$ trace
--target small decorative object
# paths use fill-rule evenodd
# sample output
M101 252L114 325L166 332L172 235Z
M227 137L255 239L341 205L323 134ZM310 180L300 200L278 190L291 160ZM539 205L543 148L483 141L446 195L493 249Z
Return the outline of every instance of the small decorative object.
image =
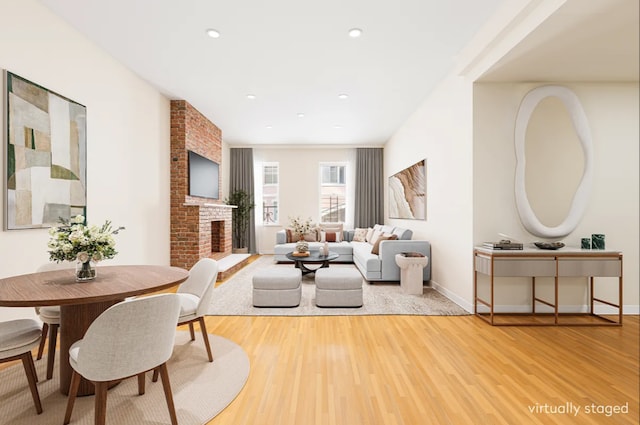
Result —
M565 246L565 244L561 242L534 242L535 246L541 249L552 250L556 250Z
M605 248L605 235L603 234L592 234L592 246L591 244L592 249L597 249L604 250Z
M106 221L101 227L87 225L85 216L79 215L68 220L60 218L61 225L57 227L52 227L49 231L50 238L48 244L50 260L58 262L65 261L76 261L76 280L80 282L84 281L93 280L96 276L95 263L104 259L110 259L116 256L114 235L125 228L112 229L110 221Z
M309 250L309 246L308 242L301 239L296 244L296 251L300 253L304 253L308 251Z
M312 228L311 225L311 218L309 218L305 221L302 221L299 216L295 217L289 217L290 222L290 226L294 233L300 241L304 240L304 234L310 232Z
M95 262L90 259L88 253L82 252L78 254L76 262L76 281L82 282L92 280L96 278L96 273Z
M581 249L591 249L591 239L589 238L582 238L581 241Z
M329 254L329 246L327 241L324 242L323 250L323 254L324 256L328 256Z

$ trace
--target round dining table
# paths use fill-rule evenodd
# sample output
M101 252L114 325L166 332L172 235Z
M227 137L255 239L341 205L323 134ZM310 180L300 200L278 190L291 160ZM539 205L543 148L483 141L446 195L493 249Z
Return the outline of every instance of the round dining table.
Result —
M109 307L127 298L164 290L176 286L186 280L189 275L189 271L177 267L152 265L97 266L97 278L87 282L77 282L75 278L75 269L70 269L38 272L0 279L0 306L11 307L61 306L60 339L60 358L59 363L60 391L67 396L72 373L68 353L71 345L82 338L93 320ZM82 378L78 395L89 395L94 393L93 385Z

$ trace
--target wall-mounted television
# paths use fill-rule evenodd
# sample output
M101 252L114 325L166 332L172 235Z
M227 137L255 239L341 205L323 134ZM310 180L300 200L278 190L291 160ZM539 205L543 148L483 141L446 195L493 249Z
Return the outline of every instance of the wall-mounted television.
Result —
M215 199L219 199L219 164L200 155L192 151L188 151L189 173L189 196L210 198Z

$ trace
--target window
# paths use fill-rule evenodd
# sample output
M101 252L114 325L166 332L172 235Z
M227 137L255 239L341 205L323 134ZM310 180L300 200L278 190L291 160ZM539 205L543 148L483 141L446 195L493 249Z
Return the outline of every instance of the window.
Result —
M346 164L320 164L321 183L320 188L320 222L345 222L346 214Z
M322 185L340 185L344 186L345 182L345 170L346 166L342 165L321 165L322 181Z
M262 200L263 224L275 224L279 223L278 205L279 201L279 164L271 162L272 163L264 163L262 167Z

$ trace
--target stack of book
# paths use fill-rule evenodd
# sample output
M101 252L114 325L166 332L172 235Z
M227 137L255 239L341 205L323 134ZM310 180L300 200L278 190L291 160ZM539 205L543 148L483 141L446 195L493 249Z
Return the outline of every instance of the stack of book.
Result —
M513 242L509 240L502 240L498 242L484 242L483 247L495 250L523 250L523 244L519 242Z

